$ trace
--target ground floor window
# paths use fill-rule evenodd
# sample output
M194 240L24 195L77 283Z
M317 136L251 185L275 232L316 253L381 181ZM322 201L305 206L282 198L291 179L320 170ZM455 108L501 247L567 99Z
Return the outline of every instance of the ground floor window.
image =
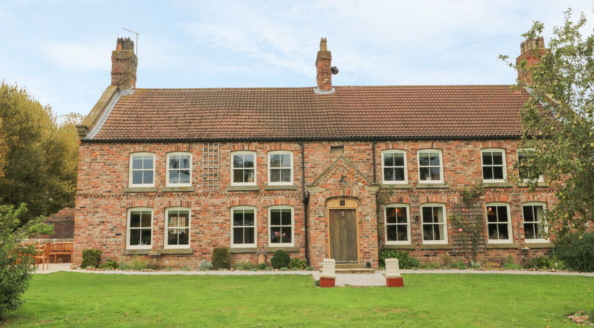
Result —
M190 210L187 208L171 208L166 210L166 242L165 246L171 248L180 248L189 247L190 237Z
M524 228L525 238L526 242L548 242L548 239L544 237L545 231L544 221L545 204L539 203L530 203L522 205L523 211Z
M127 226L128 230L127 237L127 248L132 249L150 249L152 244L152 228L153 210L149 208L134 208L128 210L128 222Z
M445 211L445 205L441 204L425 204L421 206L422 218L423 243L428 244L447 244L447 231Z
M385 209L385 228L386 244L410 244L410 236L409 213L409 205L397 204L395 205L388 205Z
M269 231L270 245L279 246L293 246L293 208L288 206L278 206L269 208Z
M487 220L487 231L489 243L507 243L512 242L511 223L510 209L509 204L496 203L486 204Z
M256 247L256 221L255 223L256 215L256 209L252 207L237 207L232 209L232 246L241 247Z

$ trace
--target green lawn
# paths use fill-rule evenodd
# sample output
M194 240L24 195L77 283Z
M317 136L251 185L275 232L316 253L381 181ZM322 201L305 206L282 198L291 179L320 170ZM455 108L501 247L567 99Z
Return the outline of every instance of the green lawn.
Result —
M472 327L575 327L573 323L564 323L564 315L579 310L594 310L594 279L586 277L507 275L440 274L413 274L404 276L405 288L358 288L354 287L323 289L313 287L313 278L308 276L144 276L87 274L62 272L48 275L35 275L25 297L27 302L21 310L6 315L6 327L213 327L221 326L264 327L320 326L325 327Z

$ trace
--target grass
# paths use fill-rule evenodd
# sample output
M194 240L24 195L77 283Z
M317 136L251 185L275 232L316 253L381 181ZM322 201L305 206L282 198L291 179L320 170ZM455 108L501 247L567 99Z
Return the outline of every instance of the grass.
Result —
M589 277L508 275L420 274L404 275L405 288L358 288L354 287L326 289L315 288L312 276L153 276L103 275L62 272L48 275L35 275L25 296L26 304L20 311L6 314L6 327L227 327L400 327L545 327L570 326L564 323L565 315L581 310L594 311L594 279Z

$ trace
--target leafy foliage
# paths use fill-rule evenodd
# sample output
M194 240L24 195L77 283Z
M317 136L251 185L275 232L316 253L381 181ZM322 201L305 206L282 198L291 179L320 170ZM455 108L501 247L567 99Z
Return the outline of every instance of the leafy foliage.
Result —
M285 251L281 250L276 250L278 251L275 251L273 256L271 259L271 264L273 268L278 269L284 267L288 267L290 262L290 257Z
M514 263L512 256L508 256L505 263L504 262L503 268L507 270L521 270L524 268L520 265L518 265Z
M302 270L306 268L307 266L307 262L306 260L302 260L298 258L291 258L289 264L289 268L294 269Z
M530 60L523 60L516 64L507 63L519 72L520 76L531 78L519 78L516 88L525 88L532 95L521 111L523 130L522 147L533 150L527 160L515 165L528 174L528 182L533 191L537 184L538 177L541 173L556 190L558 204L546 213L545 219L549 225L549 231L558 238L563 238L573 230L584 231L586 222L594 217L594 112L594 34L585 36L581 32L586 25L586 20L583 12L574 24L572 20L571 8L565 14L564 26L553 28L552 37L548 43L550 50L545 50L534 43L532 54L540 61L541 65L532 65ZM527 39L535 39L543 34L545 24L536 21L528 32L522 35ZM507 61L506 56L499 57Z
M464 263L465 262L459 260L459 261L452 263L451 267L456 269L465 270L469 267Z
M21 299L21 295L27 290L29 281L33 272L36 268L35 263L31 256L35 255L35 251L32 245L25 246L20 243L30 236L38 233L51 234L54 228L43 223L44 216L31 220L25 225L21 225L21 218L28 212L26 207L23 203L17 210L12 206L0 206L0 318L5 312L16 311L25 301Z
M230 256L230 252L228 247L222 247L218 248L214 248L213 250L212 259L213 268L216 270L225 269L230 269L231 263Z
M559 257L554 256L552 257L536 257L531 260L531 266L532 268L541 269L551 269L562 270L566 267L563 261L558 258Z
M594 232L584 233L586 234L574 233L569 235L563 240L556 243L554 254L570 268L577 271L588 272L594 272Z
M403 252L395 250L382 250L379 255L379 265L385 267L385 259L390 258L397 258L399 261L399 267L402 269L418 268L420 265L420 261L416 258L410 256L409 252Z
M100 266L102 251L98 249L86 249L82 251L83 259L81 265L82 268L90 267L99 268Z
M21 218L24 222L40 215L50 215L65 207L73 207L75 199L78 158L78 135L75 126L81 119L80 115L72 114L59 118L55 116L49 106L43 106L23 89L1 82L0 87L0 160L0 181L0 204L17 206L23 202L28 204L28 212Z
M204 259L198 263L198 269L202 271L207 271L212 270L213 266L212 262L208 261Z

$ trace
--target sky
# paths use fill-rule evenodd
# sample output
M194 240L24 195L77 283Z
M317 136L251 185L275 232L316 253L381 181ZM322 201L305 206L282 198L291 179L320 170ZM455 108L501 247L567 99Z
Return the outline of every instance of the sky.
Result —
M44 105L50 105L57 114L78 113L87 115L111 81L111 55L118 37L136 37L122 28L139 32L137 88L315 87L315 60L321 37L327 37L333 65L339 67L340 73L333 77L333 85L436 85L513 84L517 74L497 57L502 54L514 59L519 55L522 34L530 28L534 19L545 23L545 42L551 37L553 27L563 25L565 10L572 8L575 20L581 11L588 18L588 34L592 34L594 2L589 0L448 0L365 0L306 0L292 1L240 0L192 1L62 0L26 1L1 0L0 5L0 80L24 88Z

